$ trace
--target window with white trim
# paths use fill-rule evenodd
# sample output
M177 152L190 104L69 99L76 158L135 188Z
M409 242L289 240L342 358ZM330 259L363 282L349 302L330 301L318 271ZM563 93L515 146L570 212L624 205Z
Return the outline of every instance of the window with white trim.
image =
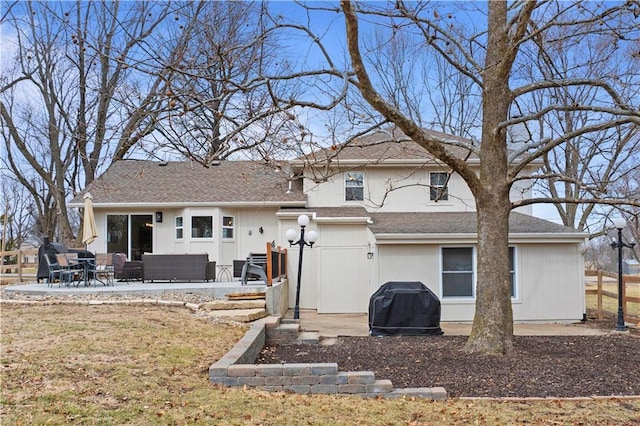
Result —
M234 217L228 216L223 216L222 225L222 238L225 239L233 239L234 237L234 230L235 222Z
M175 235L176 239L183 239L183 216L179 216L175 218Z
M345 201L363 201L364 197L364 172L348 172L344 174L345 178Z
M443 298L471 298L475 297L475 272L474 249L471 247L443 247L441 251L442 253L442 294ZM516 252L515 247L509 247L509 263L510 285L510 293L512 298L517 298Z
M430 200L435 202L448 200L448 186L449 174L445 172L431 172L430 175Z
M474 248L470 247L442 247L441 251L442 257L442 298L473 298L475 294Z
M213 238L213 216L192 216L191 221L191 237L195 239L202 238Z

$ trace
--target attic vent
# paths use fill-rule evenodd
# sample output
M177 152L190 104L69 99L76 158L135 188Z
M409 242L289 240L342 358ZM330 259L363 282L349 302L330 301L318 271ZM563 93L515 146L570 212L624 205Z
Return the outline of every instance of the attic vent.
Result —
M162 162L161 163L160 161L159 166L167 166L168 162L164 161Z

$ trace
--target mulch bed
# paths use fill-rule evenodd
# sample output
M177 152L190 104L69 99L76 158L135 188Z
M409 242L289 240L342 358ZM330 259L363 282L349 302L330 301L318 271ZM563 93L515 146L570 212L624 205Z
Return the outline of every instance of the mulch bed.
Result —
M265 347L256 362L261 364L286 362L297 363L337 362L341 371L373 371L378 379L390 379L396 388L443 386L451 397L572 397L626 395L640 395L640 332L635 330L629 335L579 336L515 336L515 353L506 357L467 354L461 350L467 338L463 336L400 336L378 337L339 337L334 345L282 345ZM610 320L587 322L587 327L602 327L606 330L612 329Z

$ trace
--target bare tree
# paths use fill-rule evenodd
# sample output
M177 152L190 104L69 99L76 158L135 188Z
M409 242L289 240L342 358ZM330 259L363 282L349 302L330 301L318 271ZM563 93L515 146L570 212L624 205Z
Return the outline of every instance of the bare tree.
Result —
M15 49L14 69L3 69L0 109L3 125L2 134L8 156L3 161L22 185L30 191L38 210L42 232L52 238L56 232L62 241L71 243L75 237L67 212L67 199L88 183L115 159L123 158L133 146L153 129L154 116L158 110L157 94L162 84L166 66L149 65L154 59L144 55L149 45L155 45L149 39L170 14L170 4L156 5L139 3L123 4L119 2L53 2L16 3L6 15L7 23L16 32L12 44Z
M30 225L31 221L31 214L29 197L22 186L9 178L4 180L1 192L0 203L0 219L3 221L0 223L4 247L7 251L19 249L24 243L29 241L33 235Z
M349 61L345 65L334 61L322 38L313 32L313 20L296 25L277 22L280 28L307 31L319 51L327 57L326 64L315 71L308 68L299 70L295 77L306 78L321 75L317 84L333 87L322 91L325 103L316 107L325 108L333 103L367 104L374 113L358 124L361 131L384 122L392 122L406 135L463 178L471 189L476 203L478 226L478 255L476 313L471 334L465 347L466 351L507 354L513 349L513 316L511 307L508 251L510 210L518 207L541 202L616 205L630 200L598 193L598 198L577 197L559 192L557 196L510 201L510 189L521 180L541 180L563 175L563 170L530 173L557 149L580 138L595 140L594 132L623 136L640 122L636 94L625 86L640 83L636 65L624 68L586 67L590 55L581 55L580 48L586 40L595 45L615 41L624 52L637 52L639 31L635 21L640 9L638 1L587 8L579 2L527 2L449 3L433 2L354 3L344 0L339 9L323 5L306 7L307 13L343 14L346 31L345 43ZM480 107L479 119L461 130L480 129L478 142L458 139L444 140L425 130L423 126L438 120L425 118L419 89L406 89L410 85L424 85L420 78L438 82L436 70L446 68L451 76L456 76L458 85L478 100ZM587 119L532 138L526 143L510 145L507 134L518 126L534 127L542 119L547 127L565 112L584 112ZM564 74L558 71L550 75L520 73L521 69L541 57L551 62L571 54L577 64ZM432 58L432 71L411 76L405 72L424 56ZM558 91L573 92L581 89L593 95L572 100L570 104L556 96ZM388 49L392 44L409 50L410 54L390 56ZM479 171L465 161L471 154L480 158ZM442 124L456 130L455 120L444 118ZM624 164L626 151L622 150L614 164ZM545 50L552 48L558 53L550 56Z
M345 14L349 48L360 91L375 109L390 119L405 133L463 177L469 186L476 201L478 220L478 272L476 314L472 331L465 348L472 352L507 353L511 351L513 330L508 273L508 220L510 209L540 200L509 201L509 190L530 164L570 140L608 129L617 129L629 123L640 124L640 116L617 78L606 72L596 75L586 74L576 67L571 78L541 76L537 81L523 81L518 78L515 68L520 61L528 62L530 51L543 56L548 45L554 42L558 28L569 28L565 35L565 55L579 47L570 42L576 37L589 37L595 41L616 39L619 44L628 39L637 39L638 28L634 24L637 4L616 5L593 12L584 8L578 3L516 3L509 7L506 2L491 2L487 4L487 25L480 34L464 35L460 26L448 25L446 17L430 19L424 5L414 6L397 3L394 11L385 11L386 16L407 19L425 38L425 42L482 89L482 123L481 144L467 148L477 153L480 160L480 173L476 175L469 166L439 141L429 137L415 122L378 93L360 51L357 13L363 9L345 1L342 5ZM590 119L579 127L562 129L550 137L545 137L521 148L515 155L509 152L507 144L507 126L530 121L557 111L590 111ZM543 108L522 108L531 94L547 93L550 100L557 87L572 88L589 88L599 92L598 102L584 105L575 100L572 105L551 101ZM510 118L516 104L520 107L521 117ZM564 201L579 202L574 199L562 197ZM630 80L638 81L636 73Z
M228 2L77 2L16 2L5 16L6 22L15 32L15 67L3 69L0 109L3 124L2 133L8 155L4 163L22 185L28 188L37 206L39 224L44 234L69 242L74 240L74 228L67 215L66 201L114 162L127 157L188 158L207 165L214 160L241 153L251 158L265 160L285 156L286 145L271 142L299 138L304 129L290 111L294 107L273 102L273 96L290 97L285 81L269 81L267 74L282 74L287 61L277 61L277 37L263 30L259 6L250 3Z
M204 2L186 6L179 13L190 26L181 31L188 42L179 60L171 70L171 78L166 89L168 109L159 119L157 143L172 152L179 152L185 157L208 166L212 161L242 154L251 158L268 159L280 156L277 151L284 145L275 142L286 138L295 139L300 131L293 114L288 111L293 106L275 104L270 96L277 90L280 96L286 96L275 83L268 84L266 74L285 73L286 65L279 56L277 34L265 31L260 7L254 3L231 2Z
M627 225L622 235L636 244L631 251L632 255L636 260L640 260L640 168L637 166L640 161L640 155L634 157L632 162L635 166L625 175L613 184L613 192L622 198L629 199L629 204L621 206L614 213L619 214L625 218Z
M597 236L606 225L606 213L610 208L601 209L594 201L612 196L612 184L625 176L636 164L629 159L640 150L640 132L636 124L628 124L583 134L568 140L545 154L538 186L548 198L553 200L566 199L565 203L558 202L554 205L564 225L587 231ZM568 37L572 27L560 27L550 32L546 39L537 38L535 43L540 46L532 61L519 67L519 75L523 80L534 82L540 78L549 81L567 81L575 75L577 67L584 78L598 79L602 76L614 76L620 96L626 99L638 98L640 87L636 84L638 61L629 51L630 46L619 43L619 34L611 32L594 39L590 33L598 31L601 22L588 22L581 33ZM524 100L534 105L531 109L517 104L513 115L517 116L534 111L550 111L530 123L522 123L525 127L523 143L552 138L583 128L593 122L593 112L584 108L572 109L576 105L599 105L601 96L601 88L592 85L550 87L547 92L536 92ZM549 110L553 104L566 106Z

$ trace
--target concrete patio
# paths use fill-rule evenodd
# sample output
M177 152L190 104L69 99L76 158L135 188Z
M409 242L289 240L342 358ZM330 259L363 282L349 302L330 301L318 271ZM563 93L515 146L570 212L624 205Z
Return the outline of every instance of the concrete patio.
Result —
M240 281L214 282L191 282L187 283L169 282L148 282L134 281L126 282L116 281L113 286L104 286L100 283L87 286L81 284L77 287L73 286L59 286L55 284L50 287L45 283L32 283L4 286L3 291L8 293L15 292L25 294L55 297L69 295L100 295L104 297L109 295L120 296L144 294L200 293L219 299L226 299L226 295L232 293L246 293L265 292L266 284L261 281L253 281L243 286ZM314 310L300 310L300 323L302 330L319 332L322 337L353 336L369 336L368 314L319 314ZM572 324L559 323L553 324L514 324L514 334L519 335L546 335L550 336L573 335L602 335L607 333L601 330L590 328L580 323ZM471 328L471 323L441 322L440 326L446 335L469 335ZM286 318L293 318L293 310L287 312Z
M64 295L120 295L179 293L201 293L219 299L225 299L228 293L252 293L265 291L266 285L263 281L251 281L244 285L239 281L223 281L209 282L205 281L193 282L152 282L130 281L115 281L113 286L107 286L94 282L88 286L81 284L77 286L60 286L56 283L49 287L47 283L30 283L5 286L2 291L10 292L19 292L24 294L57 296Z

